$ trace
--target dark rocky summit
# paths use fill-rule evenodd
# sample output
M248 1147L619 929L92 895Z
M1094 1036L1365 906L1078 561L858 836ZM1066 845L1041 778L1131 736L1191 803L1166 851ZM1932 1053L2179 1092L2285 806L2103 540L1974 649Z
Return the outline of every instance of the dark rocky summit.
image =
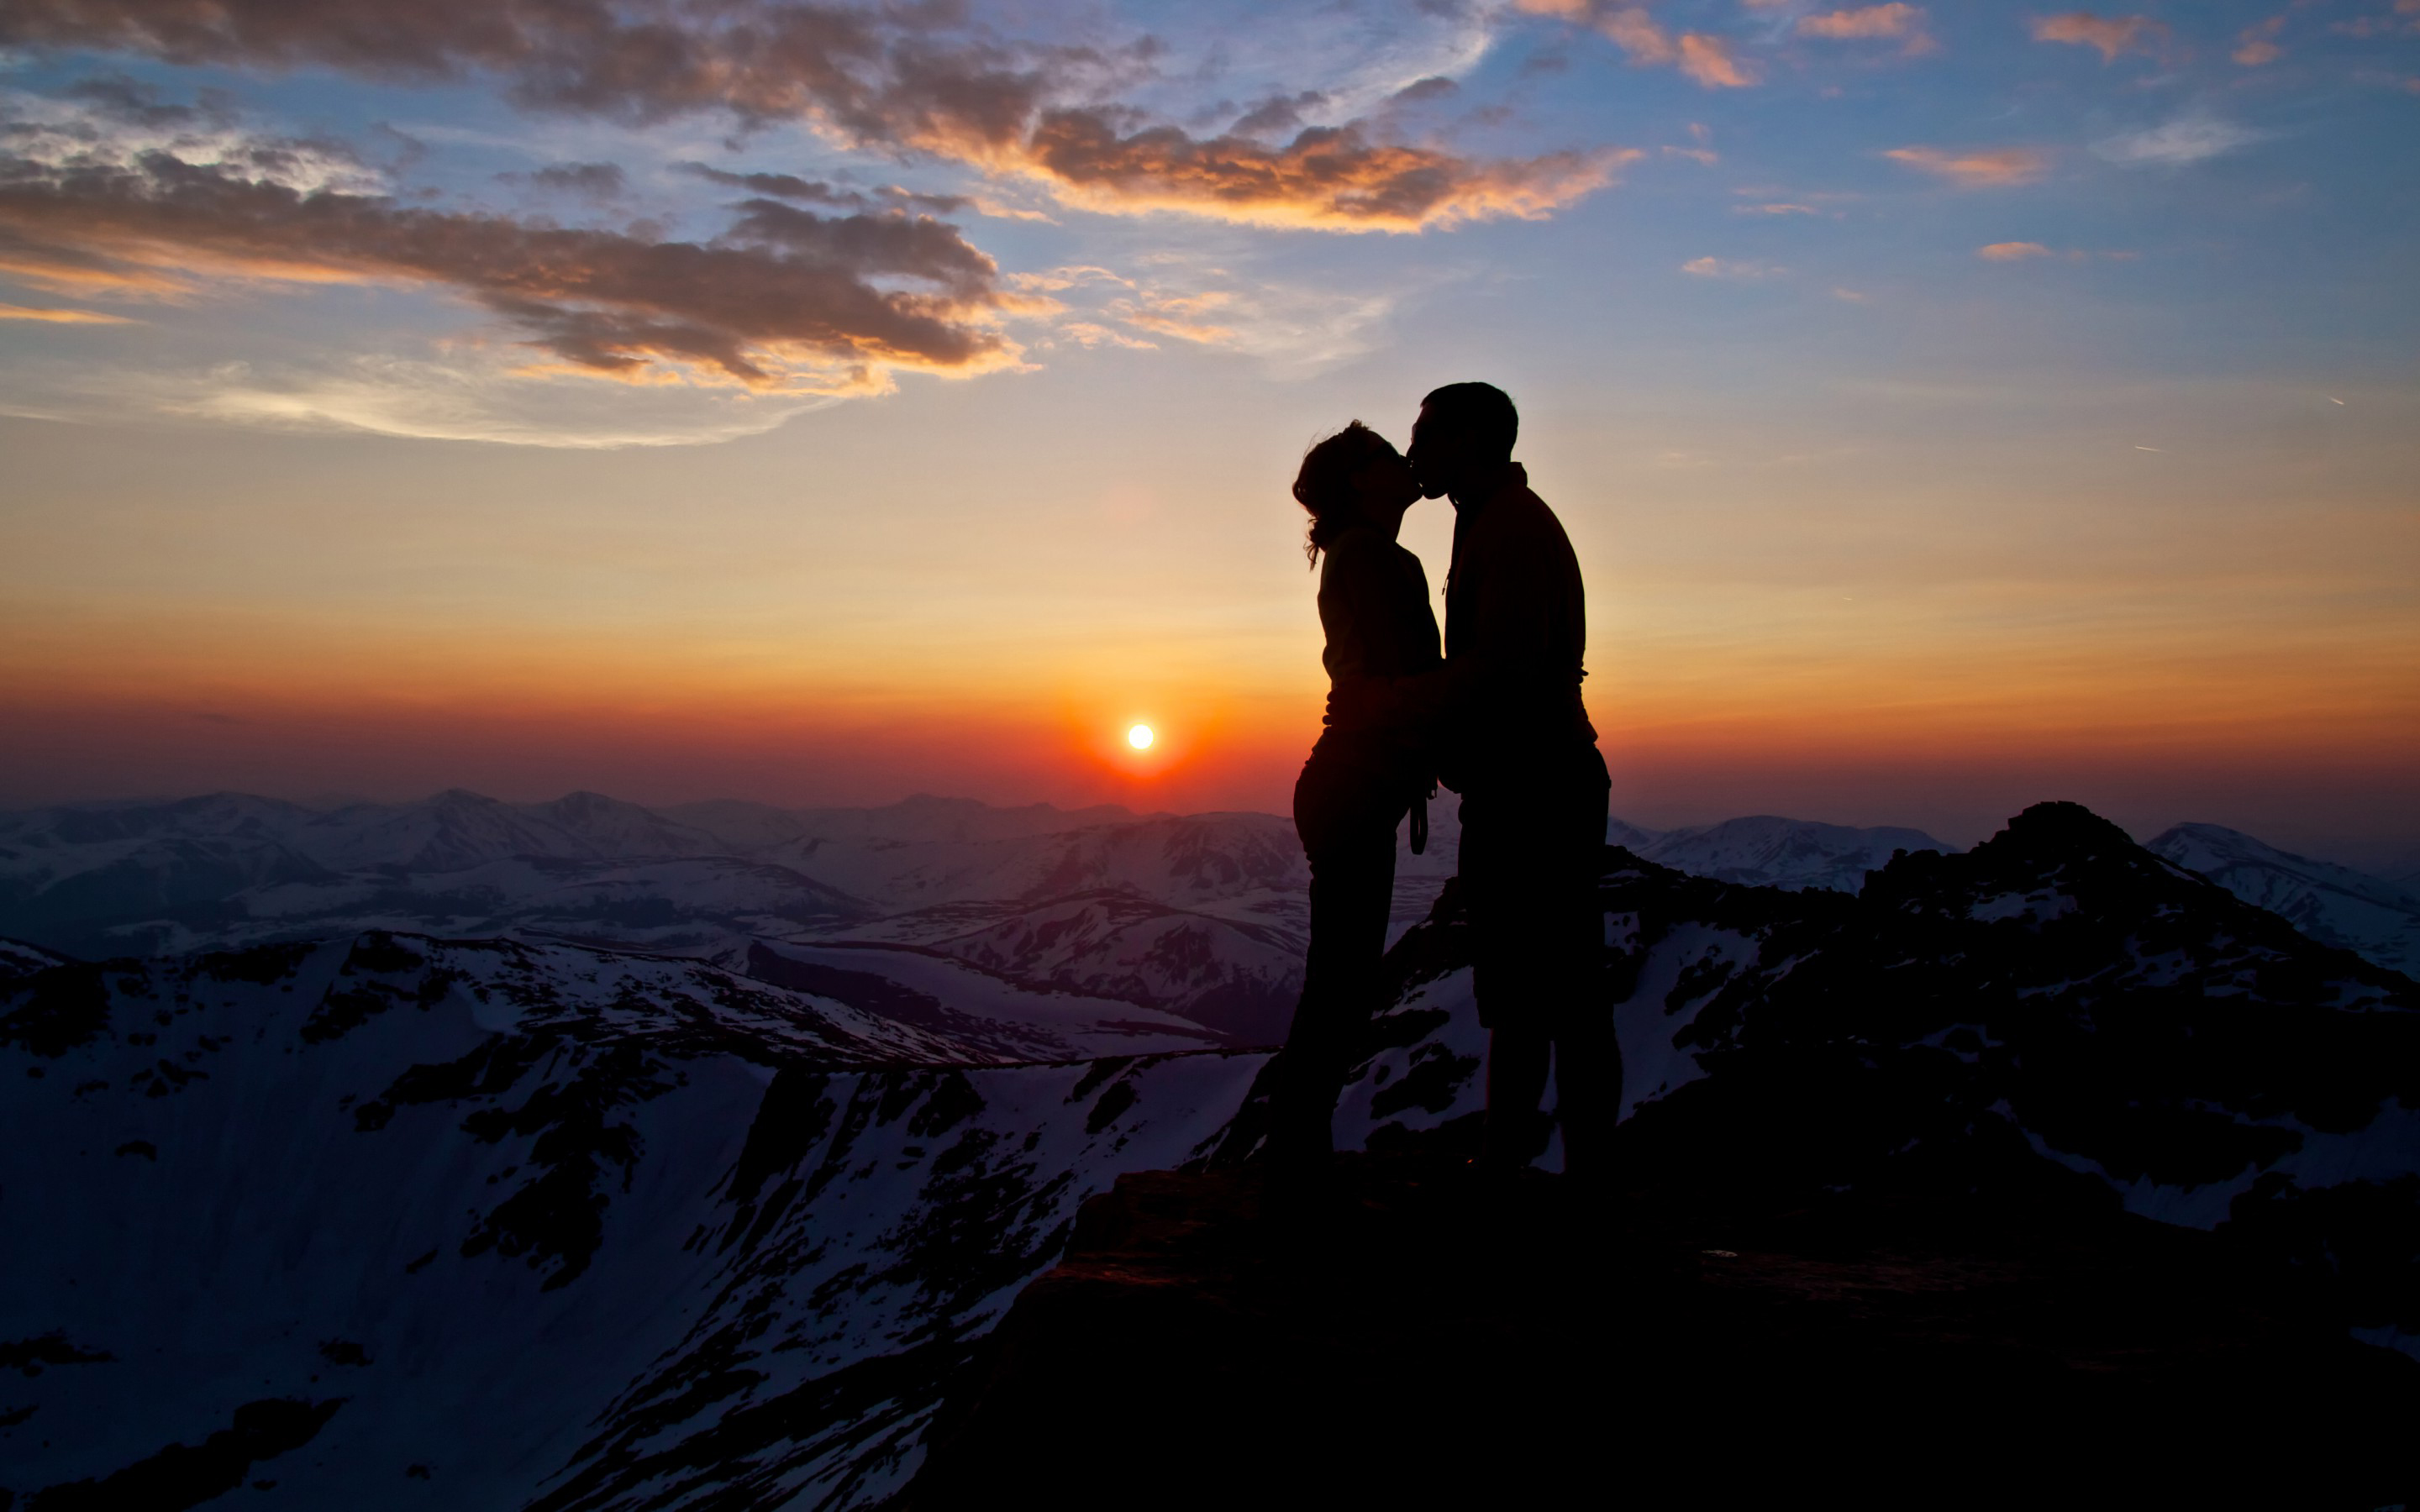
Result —
M1542 1172L1508 1188L1482 1186L1450 1151L1342 1157L1333 1188L1313 1211L1272 1211L1255 1173L1132 1174L1083 1207L1064 1261L1026 1289L941 1409L924 1470L896 1504L919 1512L1041 1504L1065 1509L1277 1504L1785 1506L1837 1500L1868 1507L2167 1505L2379 1508L2420 1496L2409 1429L2420 1411L2420 1363L2352 1341L2217 1238L2119 1212L2081 1177L2047 1177L2017 1190L1864 1192L1788 1207L1675 1202L1642 1191L1604 1205L1577 1203Z
M2420 1362L2380 1347L2420 1329L2420 1013L2412 981L2305 938L2072 805L2039 805L1969 856L1900 855L1855 896L1739 887L1607 853L1608 980L1631 1058L1620 1193L1582 1205L1542 1172L1510 1190L1480 1187L1467 1171L1475 1059L1440 1049L1421 991L1462 964L1452 900L1391 958L1401 1005L1373 1023L1361 1082L1375 1125L1314 1212L1263 1213L1254 1099L1207 1170L1127 1177L1082 1210L1066 1261L1027 1290L944 1409L908 1504L924 1512L1047 1487L1056 1505L1108 1504L1147 1475L1202 1506L1288 1489L1418 1504L1617 1492L1646 1504L1785 1504L1817 1493L1896 1505L2178 1504L2374 1507L2419 1501ZM1029 1448L1081 1424L1086 1477ZM1365 1089L1393 1056L1410 1098Z

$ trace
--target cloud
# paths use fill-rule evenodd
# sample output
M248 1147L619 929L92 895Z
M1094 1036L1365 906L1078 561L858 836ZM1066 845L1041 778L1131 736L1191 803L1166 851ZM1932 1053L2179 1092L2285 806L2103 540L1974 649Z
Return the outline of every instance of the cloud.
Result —
M2032 148L2009 148L1948 150L1926 147L1911 147L1885 151L1884 157L1947 179L1961 187L1999 187L2038 181L2048 171L2049 160L2045 153Z
M610 403L599 403L596 384L572 375L531 375L525 367L465 363L454 352L442 363L384 356L357 358L298 371L261 371L242 363L164 381L113 382L119 407L130 393L165 416L295 431L361 431L407 439L464 440L577 450L710 444L763 433L796 416L840 401L838 397L659 385L614 385Z
M715 168L703 162L690 162L677 165L681 171L724 186L745 191L753 195L860 209L913 209L946 215L977 206L967 196L913 192L895 186L879 186L869 192L845 189L825 181L805 179L794 175L768 172L734 172Z
M2284 49L2273 40L2286 23L2287 14L2281 13L2244 29L2239 36L2239 44L2231 54L2233 61L2246 67L2264 66L2284 56Z
M1232 129L1234 133L1249 136L1280 135L1298 131L1305 124L1305 114L1327 105L1327 97L1321 91L1306 90L1288 96L1273 96L1261 101L1237 119Z
M2143 15L2106 19L2086 11L2076 11L2036 20L2031 32L2036 40L2092 46L2102 52L2105 65L2127 52L2154 53L2170 34L2165 24Z
M1522 160L1470 160L1433 147L1372 141L1354 127L1308 129L1280 147L1235 135L1201 140L1168 126L1124 131L1115 113L1097 109L1047 112L1011 167L1046 183L1064 201L1096 210L1168 209L1205 214L1238 223L1352 230L1414 231L1485 219L1536 219L1611 181L1618 170L1644 154L1633 148L1559 152Z
M746 201L723 236L704 244L600 228L567 228L484 212L435 210L342 187L299 188L278 177L294 163L275 144L238 144L212 160L153 147L134 157L70 132L0 135L0 265L40 283L191 294L211 281L404 285L450 292L503 318L553 362L594 375L657 380L685 377L773 390L869 393L888 386L893 368L970 374L1013 363L1016 350L994 328L1012 300L1000 288L996 265L946 223L894 211L824 217L766 197Z
M2007 262L2055 255L2050 249L2041 243L2029 241L2007 241L1986 245L1977 250L1977 255L1986 260Z
M602 203L619 198L626 192L627 182L623 170L616 164L606 162L579 162L546 166L524 175L517 174L499 175L499 178L526 183L536 189Z
M1749 87L1761 80L1756 68L1735 57L1727 42L1705 34L1688 33L1679 38L1680 71L1706 87Z
M1272 376L1282 378L1307 378L1373 349L1404 288L1340 293L1250 277L1178 254L1153 258L1155 272L1131 278L1099 267L1075 266L1013 279L1019 287L1065 297L1053 333L1085 346L1153 347L1154 339L1237 353L1259 360Z
M2203 161L2267 138L2267 133L2228 122L2206 114L2191 114L2154 128L2113 137L2094 144L2091 150L2101 159L2124 166L2177 166Z
M1904 54L1915 55L1936 50L1938 45L1926 29L1927 12L1921 7L1901 3L1887 3L1807 15L1800 18L1794 28L1799 35L1830 39L1900 39Z
M1799 215L1816 215L1820 213L1814 207L1793 203L1779 202L1753 205L1733 206L1733 213L1776 216Z
M1122 45L1047 45L1000 40L950 5L841 6L729 0L440 0L405 6L372 0L13 0L0 14L0 47L104 49L187 64L261 68L327 67L367 77L416 83L493 77L520 106L644 123L701 112L724 113L745 128L796 121L844 146L907 158L928 154L994 176L1033 180L1063 200L1106 214L1170 210L1231 221L1351 230L1414 230L1495 217L1538 217L1608 182L1619 154L1571 152L1497 161L1389 141L1368 120L1307 131L1278 147L1243 133L1202 139L1107 100L1149 76L1157 49L1147 39ZM1683 63L1704 81L1725 73L1725 59L1702 47ZM1275 111L1254 128L1286 129Z
M1516 8L1526 13L1551 16L1594 28L1622 50L1634 67L1676 67L1683 74L1708 88L1752 86L1761 80L1756 66L1738 57L1726 40L1709 34L1689 32L1676 38L1656 22L1644 5L1596 0L1515 0Z
M0 302L0 320L65 324L119 325L138 323L124 316L86 310L36 308Z
M1461 87L1455 80L1442 76L1433 75L1417 80L1388 98L1388 105L1407 106L1450 98L1458 93Z
M1757 281L1787 274L1788 269L1758 261L1728 260L1707 255L1693 259L1681 265L1681 270L1694 276L1731 280Z

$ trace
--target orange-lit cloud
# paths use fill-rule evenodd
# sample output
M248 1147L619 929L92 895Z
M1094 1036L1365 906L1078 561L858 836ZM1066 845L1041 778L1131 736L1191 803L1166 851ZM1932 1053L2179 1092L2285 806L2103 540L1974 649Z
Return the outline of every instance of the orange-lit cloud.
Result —
M2032 148L2007 148L1950 150L1926 147L1910 147L1885 151L1883 156L1965 187L1995 187L2031 183L2047 173L2050 161L2045 153Z
M2037 20L2031 31L2036 40L2092 46L2101 52L2106 64L2128 52L2153 53L2169 36L2166 25L2148 16L2104 18L2086 11L2075 11Z
M2038 257L2046 257L2055 255L2051 249L2041 243L2030 241L2006 241L1985 245L1978 250L1977 255L1986 260L1996 261L2016 261Z
M1054 110L1041 117L1029 140L997 160L1001 166L1044 182L1068 202L1101 211L1182 210L1241 223L1349 230L1411 231L1496 218L1538 218L1609 182L1620 167L1642 155L1635 150L1565 151L1522 160L1472 160L1430 147L1372 141L1353 127L1308 130L1280 147L1237 135L1200 140L1170 126L1123 132L1111 112Z
M1517 8L1529 14L1547 15L1591 26L1621 49L1635 67L1672 67L1707 88L1748 87L1761 81L1756 66L1737 56L1727 40L1710 34L1692 32L1674 37L1642 5L1590 0L1516 0Z
M2245 67L2264 66L2284 56L2284 50L2274 39L2284 26L2287 17L2283 12L2245 29L2239 35L2238 45L2231 54L2232 60Z
M100 312L76 309L54 309L36 308L0 302L0 320L7 320L63 324L122 325L135 323L126 316Z
M1679 38L1680 71L1706 87L1749 87L1760 82L1761 76L1753 66L1738 58L1725 40L1705 34L1687 33Z
M1895 2L1811 14L1800 18L1794 29L1802 36L1835 39L1900 39L1904 53L1913 55L1937 50L1938 44L1926 29L1927 14L1922 7Z

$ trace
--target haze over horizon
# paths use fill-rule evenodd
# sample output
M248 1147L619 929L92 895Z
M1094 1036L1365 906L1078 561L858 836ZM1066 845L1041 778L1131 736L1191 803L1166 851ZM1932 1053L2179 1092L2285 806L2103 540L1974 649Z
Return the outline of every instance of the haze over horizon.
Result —
M2121 13L1786 0L908 9L675 3L284 8L260 0L20 0L0 20L0 805L217 790L404 798L455 786L526 802L587 788L652 806L729 795L792 806L886 803L919 790L1011 803L1279 810L1319 717L1319 631L1287 482L1306 443L1357 415L1401 441L1427 387L1482 377L1521 402L1524 461L1574 535L1592 593L1589 695L1625 819L1664 828L1759 812L1978 840L2039 798L2080 800L2138 834L2201 820L2357 865L2420 852L2420 0L2143 5ZM1451 512L1417 508L1404 537L1442 582Z

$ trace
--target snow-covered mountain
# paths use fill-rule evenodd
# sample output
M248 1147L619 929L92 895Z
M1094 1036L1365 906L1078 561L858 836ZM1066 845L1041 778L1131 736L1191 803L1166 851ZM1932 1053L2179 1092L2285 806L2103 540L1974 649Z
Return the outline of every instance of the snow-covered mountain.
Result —
M106 1504L164 1484L187 1505L240 1485L260 1507L870 1507L912 1475L936 1402L1021 1285L1055 1259L1078 1203L1121 1173L1251 1149L1262 1053L1210 1050L1095 1056L1104 1036L1143 1049L1187 1041L1184 1025L1050 995L985 998L939 956L915 988L853 965L898 947L760 945L752 979L704 962L522 941L451 942L375 932L178 958L23 964L0 999L0 1208L18 1241L1 1252L0 1482L33 1506ZM2312 940L2072 806L2046 805L1968 855L1912 854L1885 866L1862 895L1739 887L1607 853L1608 972L1626 1063L1622 1165L1634 1184L1839 1191L1916 1168L2087 1181L2147 1216L2217 1229L2257 1280L2385 1344L2420 1338L2420 985ZM1484 1037L1470 1006L1466 932L1450 898L1389 955L1393 1006L1373 1025L1337 1119L1348 1148L1445 1137L1481 1107ZM1079 1058L1032 1062L1031 1044L1092 1038Z
M2340 866L2284 852L2239 831L2213 825L2188 824L2173 826L2147 843L2149 849L2177 864L2211 878L2246 902L2284 917L2314 939L2352 950L2380 965L2420 977L2420 898L2410 887Z
M1881 869L1898 851L1951 853L1957 850L1916 829L1890 826L1859 828L1769 816L1754 816L1659 833L1617 824L1607 841L1624 846L1642 857L1690 874L1744 884L1798 889L1817 887L1854 893L1863 887L1867 872Z
M1307 924L1307 871L1289 819L1249 812L1138 816L1123 809L1001 808L925 795L876 810L787 810L727 800L657 811L586 792L546 803L511 804L456 790L409 804L355 803L324 811L236 794L161 803L89 804L0 816L0 933L80 957L189 953L385 929L452 936L545 939L694 955L742 971L756 942L861 949L858 969L908 981L937 958L992 977L998 993L1063 993L1178 1015L1237 1045L1280 1039L1297 991ZM1607 840L1676 871L1741 884L1854 892L1896 852L1953 851L1917 829L1843 827L1761 815L1659 833L1613 820ZM2184 865L2215 868L2240 894L2389 966L2414 964L2413 905L2393 887L2208 826L2181 826L2155 843ZM1399 851L1393 935L1423 918L1458 861L1457 803L1449 794L1430 807L1434 831L1424 856Z
M1138 817L1124 810L993 809L967 800L918 798L879 810L783 810L728 801L659 813L586 793L545 804L513 805L455 791L413 805L354 805L326 812L233 795L163 804L89 805L0 817L0 931L85 956L178 953L381 929L574 941L695 954L739 966L755 940L887 948L862 957L862 970L919 973L910 957L941 956L1000 977L1001 991L1074 993L1189 1016L1233 1041L1261 1043L1280 1037L1300 979L1307 872L1289 821L1254 813ZM1407 860L1398 893L1403 928L1422 915L1451 868L1450 845Z
M54 966L0 996L0 1052L12 1093L0 1103L0 1189L15 1242L0 1263L1 1483L34 1505L188 1505L240 1485L256 1506L605 1508L652 1504L865 1504L899 1483L947 1371L1025 1277L1055 1255L1076 1204L1120 1171L1184 1161L1229 1118L1259 1061L1217 1053L1016 1065L979 1013L919 1023L690 962L505 943L446 943L379 933L146 963Z

